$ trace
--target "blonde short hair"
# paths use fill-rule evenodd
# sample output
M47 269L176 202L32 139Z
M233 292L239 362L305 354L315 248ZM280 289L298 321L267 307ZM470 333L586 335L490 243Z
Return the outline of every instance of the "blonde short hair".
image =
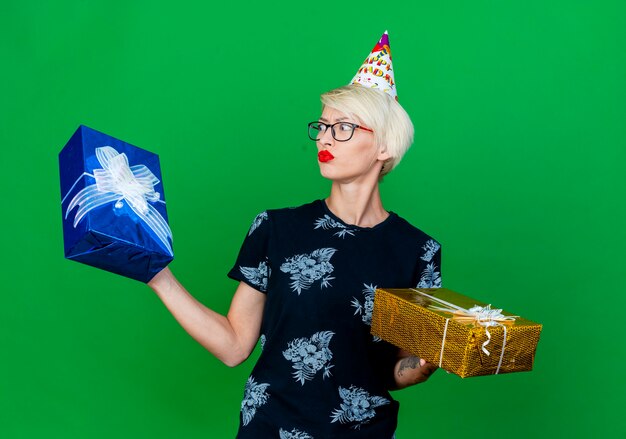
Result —
M328 106L346 114L374 131L376 145L389 153L390 157L385 163L381 172L381 177L390 172L400 161L413 142L414 128L409 116L399 103L389 95L381 91L356 84L351 84L327 92L321 95L321 100L324 107Z

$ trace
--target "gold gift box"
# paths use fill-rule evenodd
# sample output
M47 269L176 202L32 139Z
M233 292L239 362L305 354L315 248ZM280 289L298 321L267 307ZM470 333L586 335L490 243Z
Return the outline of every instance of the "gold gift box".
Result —
M372 334L461 377L528 371L532 369L536 349L542 325L517 316L495 322L491 327L482 325L464 312L475 306L487 306L484 303L444 288L434 289L376 289L371 329ZM451 304L450 311L441 311L442 303ZM508 312L502 311L503 316L512 316Z

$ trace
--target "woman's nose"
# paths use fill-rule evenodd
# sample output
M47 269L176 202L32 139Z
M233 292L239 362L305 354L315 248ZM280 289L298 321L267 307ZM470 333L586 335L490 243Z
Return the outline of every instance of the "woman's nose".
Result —
M318 142L323 145L330 145L333 143L334 139L332 135L332 128L329 127L322 133L318 139Z

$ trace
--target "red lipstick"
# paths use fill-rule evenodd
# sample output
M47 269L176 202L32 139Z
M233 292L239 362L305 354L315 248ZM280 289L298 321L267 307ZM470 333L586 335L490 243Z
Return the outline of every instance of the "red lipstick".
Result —
M330 161L334 159L334 156L327 150L320 150L318 154L318 160L321 162L326 162Z

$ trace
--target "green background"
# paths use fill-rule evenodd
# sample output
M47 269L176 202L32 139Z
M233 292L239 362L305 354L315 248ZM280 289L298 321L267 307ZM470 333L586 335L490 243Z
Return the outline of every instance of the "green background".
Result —
M326 2L321 3L108 1L3 2L0 17L0 120L3 253L0 322L0 436L10 438L234 437L244 382L254 361L231 370L190 339L146 285L63 259L57 154L80 123L160 154L176 257L171 269L198 299L219 312L226 312L236 284L226 277L252 218L263 209L298 205L328 195L329 183L319 176L314 146L306 137L305 125L320 115L319 93L347 83L384 30L389 29L399 96L416 127L415 144L401 164L382 184L384 205L437 238L444 246L444 285L544 324L533 372L464 379L439 371L428 383L395 393L401 404L398 438L437 437L617 437L624 433L624 293L626 114L626 3L622 1L568 1Z

